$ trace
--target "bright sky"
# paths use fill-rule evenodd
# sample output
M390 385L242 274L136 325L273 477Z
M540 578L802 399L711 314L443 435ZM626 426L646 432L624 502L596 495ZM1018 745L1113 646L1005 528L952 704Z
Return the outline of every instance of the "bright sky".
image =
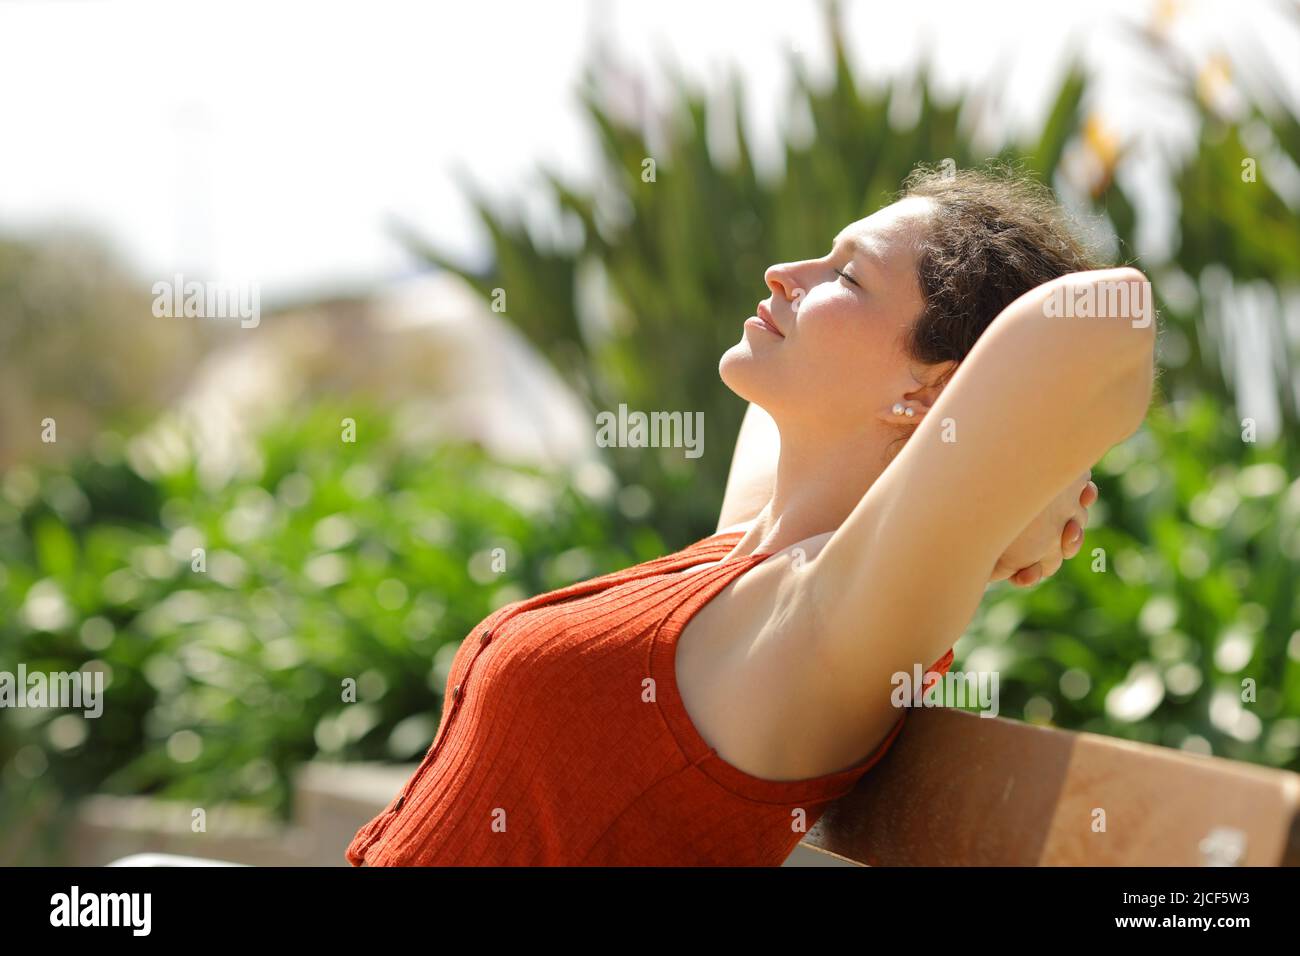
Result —
M384 227L397 214L450 250L477 256L486 245L449 172L459 162L496 195L528 198L539 161L575 177L591 171L594 148L573 93L590 37L604 32L624 59L649 72L663 49L691 76L706 81L726 62L737 62L747 80L748 122L762 148L786 125L780 50L793 43L819 76L825 52L817 4L803 0L477 0L461 3L182 2L178 0L0 0L0 231L82 222L106 233L147 280L185 270L196 278L261 282L264 298L391 277L413 265ZM1120 131L1148 127L1185 142L1191 129L1175 114L1135 94L1155 75L1118 24L1147 21L1153 5L1116 1L847 3L850 54L868 75L910 68L926 48L947 84L993 77L1019 122L1034 123L1073 41L1102 73L1097 105ZM1173 32L1189 52L1221 48L1248 61L1262 49L1286 69L1290 97L1298 98L1294 38L1275 2L1183 2Z

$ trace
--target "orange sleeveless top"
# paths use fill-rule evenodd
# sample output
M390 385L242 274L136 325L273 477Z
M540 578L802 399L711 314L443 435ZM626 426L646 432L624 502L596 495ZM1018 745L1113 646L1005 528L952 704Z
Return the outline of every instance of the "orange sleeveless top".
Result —
M901 729L908 707L886 739L866 759L841 771L803 780L776 781L755 777L725 762L695 729L678 694L674 670L675 641L692 616L733 580L771 554L745 555L687 575L675 573L725 558L743 531L708 536L681 551L497 609L465 638L452 662L439 730L421 763L388 807L358 831L345 852L354 866L661 865L779 866L831 803L844 794L883 756ZM951 648L929 671L945 673L954 658Z

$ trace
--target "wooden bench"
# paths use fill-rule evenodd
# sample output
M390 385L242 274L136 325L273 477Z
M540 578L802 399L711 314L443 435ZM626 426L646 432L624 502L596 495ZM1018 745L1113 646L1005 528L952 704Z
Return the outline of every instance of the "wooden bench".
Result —
M827 810L802 844L850 863L877 866L1105 866L1300 865L1300 774L1088 733L1075 733L952 709L934 708L913 711L892 748L852 791Z

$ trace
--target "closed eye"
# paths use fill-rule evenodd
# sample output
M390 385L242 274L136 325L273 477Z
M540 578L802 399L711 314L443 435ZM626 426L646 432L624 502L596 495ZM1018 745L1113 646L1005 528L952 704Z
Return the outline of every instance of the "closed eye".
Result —
M837 269L833 269L837 275L856 286L861 288L860 284L857 281L847 274Z

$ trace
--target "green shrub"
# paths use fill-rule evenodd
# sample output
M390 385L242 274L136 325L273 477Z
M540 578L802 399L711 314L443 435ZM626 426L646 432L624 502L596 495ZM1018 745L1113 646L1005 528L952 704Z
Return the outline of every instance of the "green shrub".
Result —
M78 710L0 710L0 831L17 833L21 823L72 810L61 801L94 791L188 798L201 806L232 799L288 812L289 774L299 762L321 753L339 759L418 759L436 731L449 656L474 625L499 605L657 556L669 550L656 533L618 518L612 507L585 498L562 476L494 463L477 447L454 444L418 452L405 447L380 414L350 412L359 423L357 443L339 441L341 415L322 409L272 430L260 441L261 473L205 492L192 462L161 478L143 480L119 450L39 471L16 470L7 475L0 514L0 670L61 671L103 666L108 675L103 716L86 720ZM493 572L486 556L496 547L504 549L505 571ZM356 681L356 703L342 703L343 680ZM203 571L194 571L194 548L203 548Z
M1214 399L1202 397L1173 413L1169 406L1153 410L1141 432L1109 453L1092 471L1101 492L1081 551L1048 582L1027 590L1000 583L989 595L960 648L962 667L999 671L1002 715L1300 770L1300 482L1287 475L1278 447L1242 450L1241 438ZM1221 462L1206 474L1206 462Z

